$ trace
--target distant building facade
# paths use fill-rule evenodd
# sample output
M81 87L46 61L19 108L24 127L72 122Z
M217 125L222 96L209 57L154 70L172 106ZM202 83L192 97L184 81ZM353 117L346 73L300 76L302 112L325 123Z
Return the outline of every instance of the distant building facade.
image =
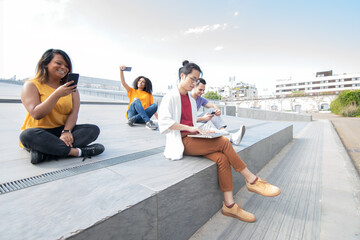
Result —
M218 89L218 93L221 97L222 102L223 101L236 101L250 99L254 99L258 97L258 91L255 85L247 84L249 83L239 82L235 82L232 87L228 86L224 86L224 87Z
M334 75L332 71L317 72L315 76L309 79L305 80L301 80L287 79L277 80L276 87L276 96L302 95L304 96L323 95L336 95L345 90L353 90L360 89L360 73L346 74L348 73Z
M117 90L121 91L125 91L125 90L120 81L121 80L112 80L100 78L91 77L83 76L80 75L78 85L80 87L89 88L100 89Z

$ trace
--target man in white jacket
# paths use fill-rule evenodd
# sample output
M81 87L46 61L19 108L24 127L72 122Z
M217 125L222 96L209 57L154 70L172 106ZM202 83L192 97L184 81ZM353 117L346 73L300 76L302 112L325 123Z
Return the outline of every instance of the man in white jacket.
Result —
M212 139L192 138L187 135L203 132L196 126L197 118L196 112L197 112L195 100L191 97L189 92L195 87L196 83L200 76L201 70L198 65L184 61L183 67L179 69L179 74L180 82L177 88L166 94L161 103L159 111L159 124L160 132L166 135L166 144L164 153L165 157L175 160L182 158L183 154L194 156L203 156L217 163L218 169L218 176L220 188L224 195L224 200L222 209L222 213L227 216L233 217L248 222L253 222L257 219L254 215L244 210L235 203L233 196L233 188L232 173L231 166L235 171L240 173L245 179L248 190L265 196L272 197L279 195L282 191L277 187L270 184L254 175L240 158L227 138L221 137Z
M161 134L166 134L166 143L165 147L164 156L172 160L178 160L183 157L184 147L182 141L181 134L179 130L171 129L174 124L180 124L181 116L181 98L179 90L175 88L168 93L163 97L159 111L159 129ZM193 122L196 122L196 106L195 100L189 97L191 104L192 111L194 114L192 114ZM194 133L199 129L194 128Z

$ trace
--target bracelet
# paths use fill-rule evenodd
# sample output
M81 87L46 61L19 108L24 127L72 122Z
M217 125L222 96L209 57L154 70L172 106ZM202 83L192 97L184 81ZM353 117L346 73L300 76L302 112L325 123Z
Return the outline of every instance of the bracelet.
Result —
M71 130L64 130L66 129L62 130L62 133L68 132L66 133L71 133Z

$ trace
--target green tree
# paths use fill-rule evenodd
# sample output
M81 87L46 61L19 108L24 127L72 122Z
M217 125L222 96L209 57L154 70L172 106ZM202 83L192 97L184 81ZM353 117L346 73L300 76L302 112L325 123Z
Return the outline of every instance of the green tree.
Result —
M332 101L330 105L330 109L333 113L338 114L340 114L344 116L360 116L360 107L359 109L360 103L360 90L346 90L342 92L341 92L336 99Z
M209 99L216 100L220 100L220 96L218 95L216 94L218 93L211 91L206 92L203 96L204 98Z

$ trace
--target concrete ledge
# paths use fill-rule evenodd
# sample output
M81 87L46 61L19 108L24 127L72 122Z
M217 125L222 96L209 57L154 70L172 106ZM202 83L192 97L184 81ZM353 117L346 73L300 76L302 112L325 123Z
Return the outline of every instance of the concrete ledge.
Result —
M236 116L236 107L234 106L225 106L225 111L226 115L231 116Z
M269 121L312 121L312 115L308 114L289 113L285 112L271 111L255 109L245 108L239 108L238 106L237 111L237 116L240 117L257 119Z
M201 157L186 157L181 161L170 161L163 158L161 154L125 163L109 168L114 172L122 176L128 181L149 190L154 193L135 204L128 201L125 205L133 205L125 209L114 209L114 215L99 219L97 223L86 228L72 231L70 239L99 239L103 238L126 239L187 239L212 217L221 207L223 197L218 187L217 172L217 167L215 163ZM244 141L244 146L235 147L248 166L253 172L257 172L271 160L292 138L292 125L281 123L269 123L247 131L248 140ZM240 174L233 172L234 185L236 193L245 183Z
M77 158L71 158L34 165L29 164L29 156L27 152L18 148L18 129L22 122L24 112L23 105L2 103L8 114L0 120L2 128L2 153L0 173L1 183L12 181L50 172L79 166L86 168L91 164L115 158L123 160L132 154L138 155L133 160L114 165L107 165L102 168L71 176L0 195L0 236L5 239L170 239L187 239L221 207L222 195L218 187L216 163L201 157L186 157L180 161L169 161L160 153L148 154L151 150L163 147L165 140L165 136L156 131L144 130L144 126L128 127L123 119L127 105L85 105L81 107L80 123L90 122L99 125L102 132L98 141L104 144L107 150L103 154L83 162ZM240 146L234 147L253 172L258 172L292 137L292 124L282 122L272 122L224 116L230 130L236 131L240 124L245 124L247 128L245 136ZM240 174L233 173L235 192L245 183Z

